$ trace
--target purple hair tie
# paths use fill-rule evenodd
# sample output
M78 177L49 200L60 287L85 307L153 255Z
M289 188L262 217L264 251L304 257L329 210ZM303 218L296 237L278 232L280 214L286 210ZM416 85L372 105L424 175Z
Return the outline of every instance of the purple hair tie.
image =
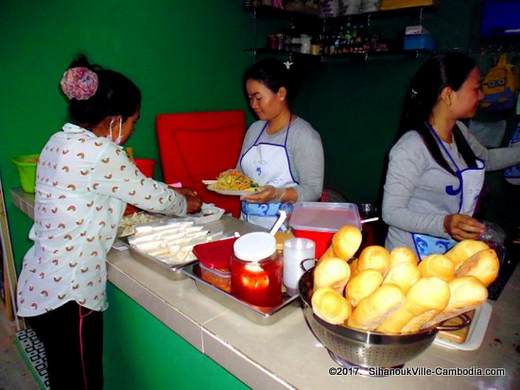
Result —
M60 82L60 85L63 92L69 100L73 99L80 100L87 100L95 94L98 86L98 77L95 72L85 67L75 67L67 70L64 74Z

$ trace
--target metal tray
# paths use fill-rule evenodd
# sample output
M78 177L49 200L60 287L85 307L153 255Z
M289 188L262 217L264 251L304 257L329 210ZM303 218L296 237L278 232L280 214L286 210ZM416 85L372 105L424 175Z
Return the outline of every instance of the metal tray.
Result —
M261 307L249 304L241 300L229 293L216 287L202 279L200 275L200 268L197 259L194 263L183 266L181 271L188 277L193 279L200 292L215 300L231 310L260 325L270 325L276 322L291 311L289 310L282 310L294 302L300 298L298 294L291 296L284 291L282 297L282 303L274 307Z
M182 268L188 265L198 261L199 260L191 260L186 262L175 264L171 264L164 262L160 260L155 257L141 251L131 245L128 245L129 250L132 254L134 258L142 262L150 268L158 272L165 271L163 270L169 271L168 275L168 279L173 280L179 280L186 279L186 276L184 272L182 272Z

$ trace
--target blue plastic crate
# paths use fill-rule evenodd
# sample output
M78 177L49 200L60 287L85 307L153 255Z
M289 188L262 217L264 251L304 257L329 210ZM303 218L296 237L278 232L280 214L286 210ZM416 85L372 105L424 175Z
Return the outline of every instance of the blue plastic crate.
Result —
M435 40L431 34L420 34L416 35L407 35L404 37L403 50L424 50L433 51L435 48Z

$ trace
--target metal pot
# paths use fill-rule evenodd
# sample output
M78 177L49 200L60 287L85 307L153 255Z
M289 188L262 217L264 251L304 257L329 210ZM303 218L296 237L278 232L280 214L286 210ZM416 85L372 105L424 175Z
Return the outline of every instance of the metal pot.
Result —
M365 368L379 367L383 368L398 367L417 356L430 346L439 330L456 330L467 326L471 320L466 315L461 315L461 323L453 326L443 326L442 323L413 334L390 334L358 330L344 326L329 324L314 314L311 305L311 298L313 290L313 275L314 267L304 273L299 282L299 291L303 304L303 312L308 325L315 336L328 350L334 360L341 365L359 366Z

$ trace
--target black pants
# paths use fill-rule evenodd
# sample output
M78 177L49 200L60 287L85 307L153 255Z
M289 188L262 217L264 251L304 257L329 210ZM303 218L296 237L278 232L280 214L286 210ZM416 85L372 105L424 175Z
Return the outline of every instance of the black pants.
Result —
M27 319L44 345L48 363L48 370L51 390L71 389L84 390L102 389L103 383L102 353L103 347L103 321L102 312L98 312L82 307L75 302L70 302L47 313Z

